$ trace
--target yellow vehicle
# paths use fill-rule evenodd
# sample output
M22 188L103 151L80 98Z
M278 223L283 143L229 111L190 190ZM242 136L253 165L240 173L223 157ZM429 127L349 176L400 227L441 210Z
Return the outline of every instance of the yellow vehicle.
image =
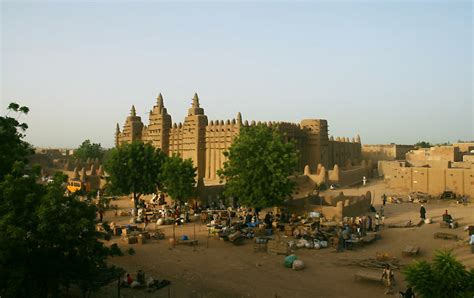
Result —
M79 179L71 179L71 177L68 181L67 190L71 193L85 189L87 191L91 190L90 189L89 185L87 184L82 183Z

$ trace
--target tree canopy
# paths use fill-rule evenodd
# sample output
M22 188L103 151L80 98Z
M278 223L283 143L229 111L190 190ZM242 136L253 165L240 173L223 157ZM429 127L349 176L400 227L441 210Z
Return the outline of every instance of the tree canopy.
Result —
M174 155L167 158L163 165L161 174L163 186L163 191L175 200L182 202L188 201L193 195L195 191L195 182L196 170L191 159L183 160L179 155Z
M84 292L95 289L100 285L97 281L102 281L111 274L116 278L119 270L106 265L106 259L110 252L98 239L103 235L95 230L96 207L88 202L81 202L77 197L64 197L64 182L66 178L63 174L55 174L53 183L46 185L37 183L39 171L25 167L24 160L28 152L28 145L22 142L23 135L16 130L24 131L26 125L21 126L7 117L0 117L2 125L2 133L9 132L2 136L2 143L15 144L9 148L6 155L2 153L0 157L0 164L10 163L10 167L0 178L0 297L49 297L58 296L61 289L73 284L79 285ZM13 110L28 111L23 107L15 106Z
M450 251L440 251L435 255L432 264L424 260L418 261L406 267L403 272L408 283L420 297L433 297L437 298L460 297L472 297L474 293L474 270L469 271L458 261L454 257Z
M74 151L74 157L79 160L84 161L86 161L88 158L93 159L99 158L97 159L102 160L104 155L105 149L103 149L100 143L91 143L91 141L87 139L87 140L83 141L81 145Z
M267 207L280 205L292 194L295 184L287 178L294 172L297 164L297 154L294 144L290 142L285 142L284 138L281 133L274 128L270 128L263 125L242 127L239 135L233 142L228 152L224 152L224 156L228 159L224 164L224 168L218 171L220 178L226 182L224 195L236 198L243 205L255 207Z
M430 143L425 141L420 141L414 144L414 146L418 148L429 148L434 146Z
M150 144L137 141L129 144L123 144L116 148L112 149L105 165L106 172L108 173L108 187L111 192L117 194L128 194L132 193L136 207L139 197L144 194L154 193L158 187L162 187L161 180L161 168L167 156L160 150L155 148Z
M25 115L30 111L27 107L19 105L15 103L11 103L8 107L8 113L5 117L0 117L0 179L2 179L5 175L11 171L14 164L20 162L27 163L27 156L33 153L32 147L26 142L21 139L25 136L23 133L28 127L26 123L21 123L17 120L23 115ZM7 116L12 112L17 114L17 118L14 118Z

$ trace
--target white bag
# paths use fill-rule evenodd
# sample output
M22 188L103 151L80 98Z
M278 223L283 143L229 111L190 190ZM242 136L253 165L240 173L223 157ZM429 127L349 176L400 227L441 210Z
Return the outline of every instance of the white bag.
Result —
M304 262L301 260L297 259L295 260L294 260L292 265L292 269L297 270L302 270L304 267Z

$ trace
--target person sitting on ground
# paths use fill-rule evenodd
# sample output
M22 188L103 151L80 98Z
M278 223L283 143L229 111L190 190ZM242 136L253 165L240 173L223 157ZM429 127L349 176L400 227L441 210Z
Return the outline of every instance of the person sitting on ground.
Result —
M274 220L279 221L281 220L280 210L278 208L277 212L274 217Z
M133 281L133 279L130 274L127 274L127 283L129 287L132 283Z
M251 223L254 225L252 226L257 226L259 224L259 220L257 215L254 213L254 215L252 216Z
M291 214L291 216L289 220L290 223L293 223L298 221L298 219L296 215L297 214L292 213L294 214Z
M442 217L444 222L446 222L449 226L449 228L454 229L454 225L455 225L454 221L451 215L449 213L448 215L448 210L445 210L445 212Z
M247 224L251 222L252 220L252 216L250 212L248 212L245 217L245 223Z
M414 298L415 296L413 291L411 287L408 287L406 291L404 292L400 292L401 297L406 298Z
M315 217L315 222L316 230L319 230L321 226L321 219L318 215L318 217Z

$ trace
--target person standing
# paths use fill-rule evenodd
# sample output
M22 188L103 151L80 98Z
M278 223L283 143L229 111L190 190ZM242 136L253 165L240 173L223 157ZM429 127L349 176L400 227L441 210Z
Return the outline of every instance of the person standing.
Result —
M384 282L386 286L386 290L385 294L391 294L393 290L394 276L393 272L389 265L386 265L383 271L382 275L382 279Z
M350 238L350 233L349 228L347 225L345 228L344 226L342 233L341 232L342 236L343 244L344 249L348 249L348 241Z
M339 230L338 234L337 232L338 239L336 249L337 252L340 252L344 250L345 246L345 241L343 235L343 231L341 230Z
M144 222L144 230L146 230L146 228L149 222L148 216L147 215L145 211Z
M366 235L367 227L367 219L365 215L363 217L362 215L361 222L361 235L364 236Z
M367 231L373 231L372 226L372 219L370 215L367 217L368 228Z
M382 195L382 199L383 205L384 207L386 205L387 197L385 193Z
M269 212L267 212L264 218L264 222L266 226L266 230L267 229L271 228L271 216Z
M378 213L376 213L375 218L375 232L378 232L379 231L380 223L380 217Z
M470 237L470 239L469 243L471 247L471 253L473 253L474 255L474 235L473 233Z
M381 222L382 225L384 225L385 216L384 213L384 208L382 205L379 211Z
M423 220L427 219L426 218L426 210L424 206L423 207L423 203L420 208L420 218Z

